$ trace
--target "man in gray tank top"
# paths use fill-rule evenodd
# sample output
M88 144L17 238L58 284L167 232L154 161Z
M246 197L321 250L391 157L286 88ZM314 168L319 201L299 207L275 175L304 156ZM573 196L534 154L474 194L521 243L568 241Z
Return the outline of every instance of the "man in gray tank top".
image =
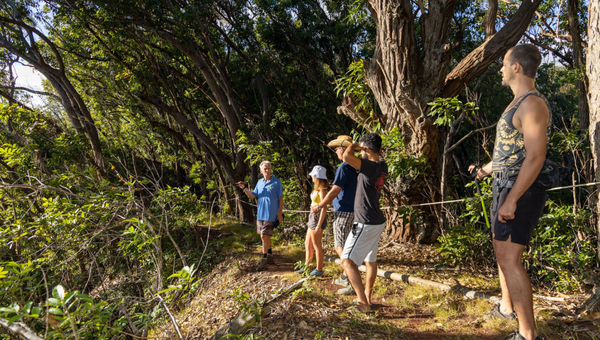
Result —
M546 198L545 190L537 185L536 181L545 163L551 116L546 100L535 88L535 76L542 57L535 46L528 44L514 46L505 54L501 70L503 86L509 86L515 97L500 118L497 126L493 157L492 161L477 170L477 177L481 178L493 174L493 199L491 213L491 230L493 237L493 244L498 265L502 296L502 302L488 316L508 318L517 318L519 323L519 329L505 339L534 340L542 339L537 332L533 311L532 292L530 280L522 264L522 254L529 242L533 230L543 210ZM471 166L468 171L473 171L475 167Z

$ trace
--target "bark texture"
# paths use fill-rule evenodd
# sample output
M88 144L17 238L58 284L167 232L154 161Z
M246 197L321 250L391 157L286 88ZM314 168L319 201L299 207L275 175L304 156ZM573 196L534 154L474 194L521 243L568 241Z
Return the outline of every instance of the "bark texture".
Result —
M600 180L600 4L596 1L591 1L589 8L588 39L589 39L587 55L586 70L589 82L588 93L588 99L590 114L589 134L591 143L594 162L594 168L596 181ZM596 208L596 216L600 215L600 193L599 195ZM597 231L600 236L600 219L597 218ZM600 258L600 243L598 255Z

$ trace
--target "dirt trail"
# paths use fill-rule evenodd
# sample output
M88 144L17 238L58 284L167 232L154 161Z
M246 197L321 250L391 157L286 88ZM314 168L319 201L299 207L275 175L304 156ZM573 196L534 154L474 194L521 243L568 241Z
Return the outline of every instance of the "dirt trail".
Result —
M263 310L258 322L245 329L244 334L267 339L490 339L502 339L517 326L515 322L487 321L481 315L492 306L486 301L465 299L450 293L442 293L431 288L425 289L377 277L374 291L375 313L367 316L355 309L354 296L340 296L335 293L341 287L331 283L340 273L339 265L327 262L324 277L309 280L302 288L289 295L278 300ZM208 339L242 310L255 308L253 300L266 300L302 277L294 272L294 263L299 259L275 253L274 263L266 266L265 270L258 272L254 270L259 254L240 254L229 257L204 278L196 295L185 309L178 314L177 319L185 339ZM436 253L427 248L415 253L413 248L399 248L394 246L383 249L378 260L382 268L401 271L412 274L430 273L429 279L447 283L458 282L465 285L487 278L486 274L459 275L456 269L438 270L432 271ZM570 321L568 307L536 300L536 314L540 320L538 324L548 339L600 339L600 320ZM493 281L489 286L471 287L493 293ZM328 248L328 255L333 255L332 250Z

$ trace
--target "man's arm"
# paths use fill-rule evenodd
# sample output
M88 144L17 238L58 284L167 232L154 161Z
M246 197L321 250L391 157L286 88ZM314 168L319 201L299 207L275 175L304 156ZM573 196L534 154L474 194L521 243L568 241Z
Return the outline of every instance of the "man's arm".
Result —
M534 182L538 176L542 168L546 158L547 132L547 126L549 122L549 113L546 105L543 99L538 97L530 97L520 106L517 118L518 122L515 125L523 133L526 156L522 164L516 180L505 201L498 211L498 220L503 223L514 218L514 213L516 209L516 202L529 188Z
M311 211L314 215L315 214L321 209L331 203L338 195L341 192L342 188L336 185L332 185L332 187L326 195L321 201L318 205L319 206L315 205L311 207Z
M483 178L492 174L493 162L494 161L490 161L490 162L483 166L477 169L476 178L479 179ZM476 167L476 165L470 165L468 169L469 173L471 173Z
M342 160L347 163L355 169L360 171L361 165L361 159L357 157L356 158L355 152L361 150L361 148L358 144L354 143L352 144L346 148L342 157Z
M242 181L240 181L236 183L240 189L242 189L245 194L250 198L256 198L254 194L250 191L248 187L246 187L245 183Z

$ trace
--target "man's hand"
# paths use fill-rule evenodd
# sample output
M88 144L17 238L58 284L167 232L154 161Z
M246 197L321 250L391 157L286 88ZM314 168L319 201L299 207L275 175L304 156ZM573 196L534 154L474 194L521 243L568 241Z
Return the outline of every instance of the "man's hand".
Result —
M470 165L468 169L469 174L474 172L472 171L476 171L476 177L477 179L481 179L485 177L490 175L490 173L486 172L483 168L476 165Z
M245 182L241 181L237 181L239 182L236 182L236 184L239 188L243 190L244 189L246 188Z
M514 219L515 215L516 207L516 202L511 200L506 200L502 205L498 211L498 221L502 223L507 223L507 221Z
M318 205L315 205L311 206L310 211L311 209L311 213L316 215L320 210Z

